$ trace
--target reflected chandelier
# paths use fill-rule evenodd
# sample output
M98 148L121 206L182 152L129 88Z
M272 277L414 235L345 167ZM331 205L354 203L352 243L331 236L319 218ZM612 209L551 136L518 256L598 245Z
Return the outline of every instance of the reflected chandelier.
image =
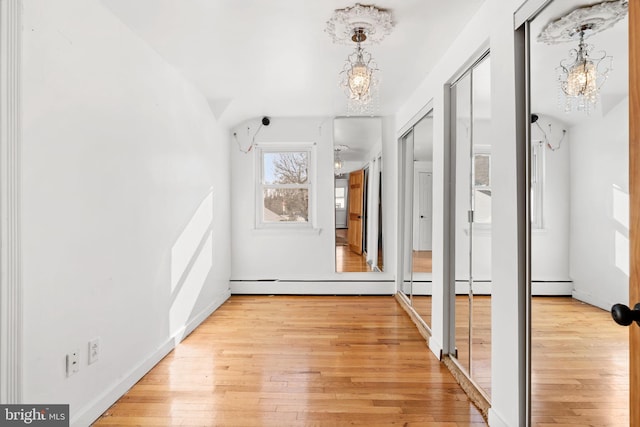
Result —
M593 45L585 44L584 39L585 31L582 27L579 31L579 43L577 49L572 49L569 53L569 58L562 60L557 68L559 86L565 97L565 111L570 112L574 107L579 111L584 110L589 114L599 101L600 95L600 89L606 80L612 67L612 57L601 51L593 55Z
M350 148L346 145L336 145L334 148L334 174L335 176L339 176L343 174L343 165L344 167L343 161L340 155L340 152L345 151L346 151Z
M349 114L363 114L373 115L378 108L378 68L370 53L361 46L366 41L373 43L379 43L384 37L390 33L393 26L390 13L371 5L357 4L350 8L336 10L328 22L325 31L331 36L334 43L348 44L352 42L356 43L355 51L347 57L340 75L340 84L348 98L347 110Z
M585 111L589 114L597 104L600 98L600 89L605 82L612 68L612 58L603 51L593 53L594 46L584 42L585 38L611 27L626 15L629 3L625 0L614 0L576 9L565 16L547 25L538 37L538 41L553 44L579 40L577 49L572 49L569 53L569 57L560 61L560 65L556 68L559 87L559 100L561 105L564 98L564 111L569 112L574 108L579 111Z

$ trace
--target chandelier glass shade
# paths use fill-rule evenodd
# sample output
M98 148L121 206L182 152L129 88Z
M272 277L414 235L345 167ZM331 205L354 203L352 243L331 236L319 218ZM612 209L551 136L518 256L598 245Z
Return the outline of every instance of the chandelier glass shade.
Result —
M334 161L334 174L337 175L341 175L342 173L343 164L341 159L340 159L338 154L336 154L336 157Z
M600 100L600 89L606 80L612 67L612 56L607 56L604 51L592 54L593 46L585 43L583 31L581 32L579 45L577 49L572 49L569 53L569 58L562 60L557 68L558 78L561 93L564 97L564 111L569 112L574 109L590 113Z
M371 71L364 63L360 57L357 62L352 66L348 72L348 84L350 92L350 96L359 99L368 96L371 82Z
M336 145L334 148L334 176L338 176L342 175L344 166L343 161L340 155L341 152L349 149L349 147L345 145Z
M364 40L365 36L356 29L353 37L357 44L355 51L347 57L343 69L340 73L340 85L344 90L348 98L348 113L353 114L373 114L377 108L378 80L377 76L378 68L370 53L361 47L360 39Z

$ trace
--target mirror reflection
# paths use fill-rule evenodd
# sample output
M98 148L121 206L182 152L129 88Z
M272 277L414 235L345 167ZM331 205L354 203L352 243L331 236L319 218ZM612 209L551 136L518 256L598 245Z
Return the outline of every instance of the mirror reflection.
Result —
M382 134L381 119L374 117L340 117L334 119L335 233L335 256L337 272L370 272L383 271L382 206Z
M454 177L453 187L455 210L454 232L455 236L455 303L451 308L455 314L455 348L451 356L488 397L491 392L491 248L492 229L491 142L490 128L491 124L490 95L490 59L487 55L451 86L452 144L452 170Z
M402 270L401 291L408 299L413 308L426 324L430 325L431 311L432 232L433 223L432 216L433 187L432 182L433 147L433 114L431 110L411 128L400 140L400 171L402 186L400 192L401 215L401 238Z
M432 215L433 185L432 181L433 163L433 113L431 111L414 126L413 163L413 202L411 219L412 223L411 255L412 263L412 304L414 308L427 325L431 325L432 265L432 237L433 219Z
M628 391L622 387L612 387L610 381L597 381L587 387L575 387L569 400L561 387L549 387L549 379L553 378L554 384L580 384L585 381L580 372L606 379L621 378L626 385L628 378L628 366L610 362L628 354L628 338L626 333L618 334L608 312L614 302L627 300L629 288L629 173L629 125L634 116L629 114L629 31L636 31L625 14L619 22L601 26L601 31L591 31L584 41L592 58L609 57L584 68L586 72L609 73L604 83L599 77L597 86L585 86L585 93L573 94L558 82L569 79L559 64L573 64L568 59L578 46L580 34L556 32L559 42L551 44L540 40L551 36L549 30L562 22L574 22L578 28L607 5L583 0L552 1L530 22L530 108L529 187L530 209L531 334L535 343L531 348L531 394L537 398L531 414L534 419L557 417L565 408L587 400L616 402L616 413L611 413L611 405L599 405L589 412L590 419L599 419L601 425L637 425L625 418L629 409ZM559 369L555 362L567 354L569 336L572 361L581 360L581 370ZM563 417L565 423L586 423L577 415ZM585 77L580 68L571 67L571 77ZM569 321L558 321L569 311L572 315ZM602 325L595 326L596 319L604 319ZM621 3L611 2L610 7L620 7ZM564 402L562 407L555 406L558 401Z
M400 234L401 238L400 249L402 270L401 287L400 291L408 298L410 303L412 298L412 261L411 251L412 233L413 177L413 158L414 132L412 127L400 140L400 160L399 164L401 185L399 200L401 211L399 220L401 229Z

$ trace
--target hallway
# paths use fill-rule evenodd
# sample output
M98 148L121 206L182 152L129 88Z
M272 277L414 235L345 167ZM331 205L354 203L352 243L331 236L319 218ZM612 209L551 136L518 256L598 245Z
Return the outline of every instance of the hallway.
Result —
M409 318L392 297L233 296L100 418L95 425L206 425L239 426L362 425L370 426L411 425L448 427L485 425L480 413L470 402L444 365L435 358Z

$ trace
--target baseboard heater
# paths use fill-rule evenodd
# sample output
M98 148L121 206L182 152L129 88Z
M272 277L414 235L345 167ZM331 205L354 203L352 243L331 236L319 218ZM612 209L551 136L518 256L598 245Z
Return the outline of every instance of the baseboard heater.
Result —
M232 294L274 294L327 295L394 295L396 291L394 280L303 280L262 279L258 280L230 280L230 289Z

